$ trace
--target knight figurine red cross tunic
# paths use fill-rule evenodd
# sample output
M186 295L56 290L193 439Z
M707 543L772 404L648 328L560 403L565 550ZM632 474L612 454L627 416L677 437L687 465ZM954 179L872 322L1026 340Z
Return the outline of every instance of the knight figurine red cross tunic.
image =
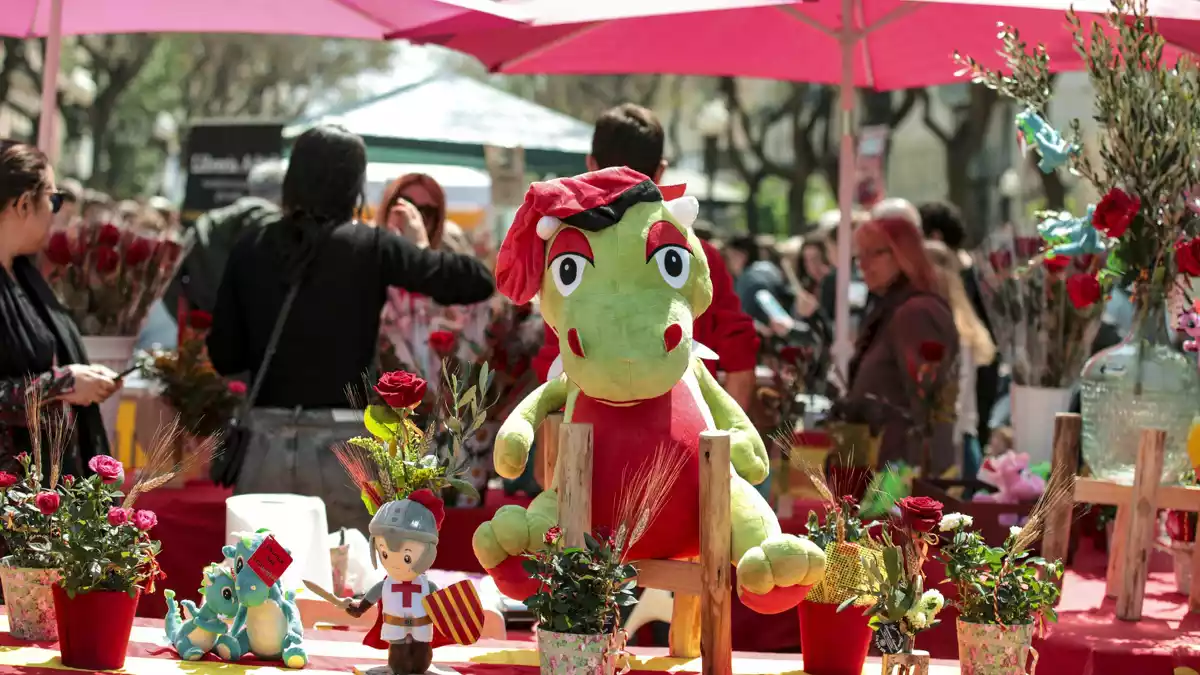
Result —
M381 606L382 622L380 638L387 642L398 642L410 637L412 640L425 643L433 643L433 622L426 612L423 601L431 591L430 584L423 574L409 582L400 582L385 576Z

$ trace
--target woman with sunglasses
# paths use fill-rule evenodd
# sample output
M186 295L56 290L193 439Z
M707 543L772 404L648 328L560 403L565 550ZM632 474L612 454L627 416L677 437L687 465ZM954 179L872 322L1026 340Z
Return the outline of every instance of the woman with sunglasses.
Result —
M28 433L26 404L33 388L43 405L71 405L75 423L75 444L64 458L64 472L79 474L90 457L110 452L98 404L111 396L121 387L117 374L106 367L89 365L79 331L38 270L32 258L46 245L55 215L63 205L64 194L56 189L54 173L45 154L32 146L12 141L0 141L0 471L14 471L18 453L31 451L32 444Z

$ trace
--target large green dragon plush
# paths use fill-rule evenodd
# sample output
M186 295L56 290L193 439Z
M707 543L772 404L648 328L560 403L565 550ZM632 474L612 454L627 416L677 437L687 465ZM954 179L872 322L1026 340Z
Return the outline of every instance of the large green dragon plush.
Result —
M626 168L615 168L533 184L502 246L497 263L498 289L517 304L525 304L540 294L541 312L561 342L562 374L530 393L503 423L494 447L494 466L502 478L517 478L524 471L536 430L547 414L564 408L564 421L593 424L592 525L615 527L623 480L636 473L660 447L684 454L684 468L652 526L627 552L630 559L688 559L699 554L699 438L703 430L725 430L731 434L732 479L731 490L732 538L731 562L736 565L738 592L744 604L761 613L778 613L796 606L824 573L824 553L806 538L783 534L773 510L753 487L768 478L769 464L763 441L747 416L700 362L708 351L692 341L693 320L712 303L712 285L705 255L691 227L698 214L698 203L679 188L661 188L643 175ZM526 509L508 504L475 531L474 552L505 594L515 598L529 597L537 588L521 567L521 554L543 545L543 534L557 522L557 494L547 490Z
M205 569L200 593L205 597L199 608L191 600L183 600L177 604L175 600L175 592L168 589L163 592L169 606L165 620L165 629L167 638L175 648L181 659L192 661L201 659L215 647L219 638L228 632L229 627L224 618L236 616L240 607L235 588L235 580L231 571L217 564L211 564ZM179 606L192 618L184 620Z
M223 546L223 554L233 561L236 594L241 606L235 617L229 634L219 636L217 644L217 653L223 660L236 661L251 653L260 660L281 660L287 668L302 668L308 664L308 656L303 644L303 625L293 592L283 590L279 580L268 585L247 563L270 534L266 529L250 534L240 535L236 546Z

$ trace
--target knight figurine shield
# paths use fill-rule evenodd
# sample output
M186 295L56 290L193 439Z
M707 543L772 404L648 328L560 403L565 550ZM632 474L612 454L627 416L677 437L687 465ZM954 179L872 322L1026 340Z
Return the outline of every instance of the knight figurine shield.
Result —
M427 595L422 602L427 614L432 619L435 629L458 645L470 645L478 641L482 633L484 616L481 602L475 587L470 581L464 580Z

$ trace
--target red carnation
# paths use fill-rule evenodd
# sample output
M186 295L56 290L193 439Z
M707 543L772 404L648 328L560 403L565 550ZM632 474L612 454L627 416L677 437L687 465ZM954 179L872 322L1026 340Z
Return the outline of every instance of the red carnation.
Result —
M121 231L117 226L110 223L106 223L99 226L97 237L97 244L102 247L115 247L120 243L121 237Z
M72 252L69 238L66 232L59 231L52 234L49 240L45 253L47 259L54 264L59 265L66 265L72 263Z
M453 332L447 331L433 331L428 338L428 342L431 349L438 355L442 357L448 357L454 352L457 339Z
M188 313L187 323L190 327L198 331L208 330L212 324L212 315L206 311L200 310L193 310Z
M1093 227L1110 237L1117 238L1124 234L1140 208L1140 199L1114 187L1103 197L1093 212L1092 221Z
M919 346L919 353L922 359L927 362L936 363L941 362L945 356L945 346L941 343L934 341L922 341Z
M394 371L381 375L374 389L389 406L395 409L415 408L422 400L425 394L427 385L425 380L414 374L404 371Z
M1070 263L1070 257L1051 255L1044 259L1043 264L1049 273L1061 273L1067 268Z
M1200 237L1189 240L1185 240L1181 239L1176 245L1175 250L1175 258L1178 271L1194 277L1200 277Z
M125 262L127 266L136 266L141 264L148 260L153 254L153 245L151 241L142 237L137 237L125 248Z
M102 246L95 250L95 265L97 270L102 274L107 274L116 270L121 260L120 256L114 247Z
M910 497L902 498L897 504L900 512L900 522L901 526L915 532L927 533L932 531L942 520L943 504L931 498L923 496L917 497Z
M1071 276L1066 283L1067 294L1073 305L1078 309L1083 309L1090 306L1099 300L1102 295L1102 290L1099 282L1094 275L1079 273Z
M445 510L444 503L429 489L421 489L410 494L407 499L425 506L433 515L435 522L435 526L439 531L445 516Z

